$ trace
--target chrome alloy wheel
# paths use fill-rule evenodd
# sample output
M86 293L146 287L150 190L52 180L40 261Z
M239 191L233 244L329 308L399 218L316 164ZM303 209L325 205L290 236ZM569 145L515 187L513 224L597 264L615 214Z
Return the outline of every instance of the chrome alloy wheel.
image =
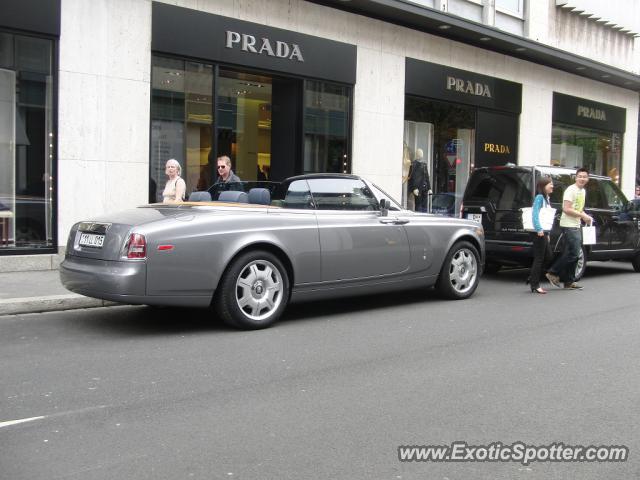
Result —
M235 296L238 307L246 316L252 320L262 320L267 318L273 314L281 303L283 296L283 281L280 271L270 261L258 259L248 263L242 270L236 281Z
M474 287L477 280L478 270L478 266L476 257L468 248L461 248L452 256L449 268L449 281L454 290L462 294L466 293Z

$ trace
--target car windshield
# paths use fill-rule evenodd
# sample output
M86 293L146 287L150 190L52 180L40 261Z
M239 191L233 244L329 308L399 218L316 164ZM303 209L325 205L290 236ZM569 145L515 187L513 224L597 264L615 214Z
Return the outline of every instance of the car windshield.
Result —
M386 199L390 201L390 206L389 210L396 211L402 210L402 208L396 200L375 184L370 184L371 189L376 198L378 202L382 199Z

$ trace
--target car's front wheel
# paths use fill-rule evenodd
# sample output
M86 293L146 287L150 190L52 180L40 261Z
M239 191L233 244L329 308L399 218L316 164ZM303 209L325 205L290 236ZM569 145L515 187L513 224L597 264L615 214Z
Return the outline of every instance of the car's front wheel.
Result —
M287 273L282 263L276 256L269 252L256 250L242 254L233 261L224 275L219 285L214 307L217 313L225 323L237 328L246 329L258 329L268 327L278 319L287 305L289 296L289 281Z
M477 288L479 280L479 254L477 250L471 243L464 241L460 241L453 246L448 253L442 266L436 286L439 291L444 297L452 299L465 299L471 296Z
M635 272L640 272L640 253L636 253L631 262Z

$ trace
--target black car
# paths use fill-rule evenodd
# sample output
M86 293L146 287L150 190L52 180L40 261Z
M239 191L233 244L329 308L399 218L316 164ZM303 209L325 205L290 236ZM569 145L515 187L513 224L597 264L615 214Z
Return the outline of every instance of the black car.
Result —
M535 185L542 176L551 176L555 187L551 199L552 206L557 209L556 219L550 237L555 254L561 250L561 232L558 222L562 207L562 199L565 189L575 182L575 169L549 166L508 166L485 167L474 170L469 180L463 199L462 216L481 221L485 231L486 247L486 271L497 271L502 265L529 265L533 257L532 246L528 232L523 229L520 208L531 207L535 194ZM582 252L576 268L576 279L582 278L588 260L630 260L635 271L640 273L640 211L635 203L629 202L618 186L608 177L590 175L586 190L586 200L585 211L594 219L597 235L597 243L593 245L583 245Z

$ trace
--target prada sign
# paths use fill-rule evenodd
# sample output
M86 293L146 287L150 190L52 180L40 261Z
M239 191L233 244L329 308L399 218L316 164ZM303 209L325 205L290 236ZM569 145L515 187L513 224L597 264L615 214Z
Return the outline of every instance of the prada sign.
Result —
M606 121L606 114L605 110L598 109L580 105L578 105L577 110L577 115L580 117L588 118L597 120Z
M447 101L518 114L521 112L522 84L479 74L419 60L407 58L405 65L405 94Z
M272 57L284 58L290 60L304 61L300 46L294 43L290 44L279 40L273 41L268 38L264 37L258 39L254 36L249 34L236 32L227 30L226 35L226 48L240 48L242 51L261 55L265 54Z
M613 132L624 132L626 128L626 109L585 99L553 92L553 122Z
M285 30L158 2L152 2L152 50L156 53L162 53L229 65L234 65L310 78L333 81L346 84L355 84L356 74L356 46L291 31Z
M486 83L474 82L460 78L457 78L453 76L448 76L446 81L447 85L447 90L454 90L457 92L484 97L492 98L491 92L489 87Z
M519 123L518 116L514 114L487 111L479 108L477 113L476 136L476 150L475 167L494 166L503 165L507 163L518 164L517 151L517 146L519 127Z
M507 155L511 153L511 148L507 145L491 143L486 143L485 141L483 151L486 152L494 153L502 155Z

